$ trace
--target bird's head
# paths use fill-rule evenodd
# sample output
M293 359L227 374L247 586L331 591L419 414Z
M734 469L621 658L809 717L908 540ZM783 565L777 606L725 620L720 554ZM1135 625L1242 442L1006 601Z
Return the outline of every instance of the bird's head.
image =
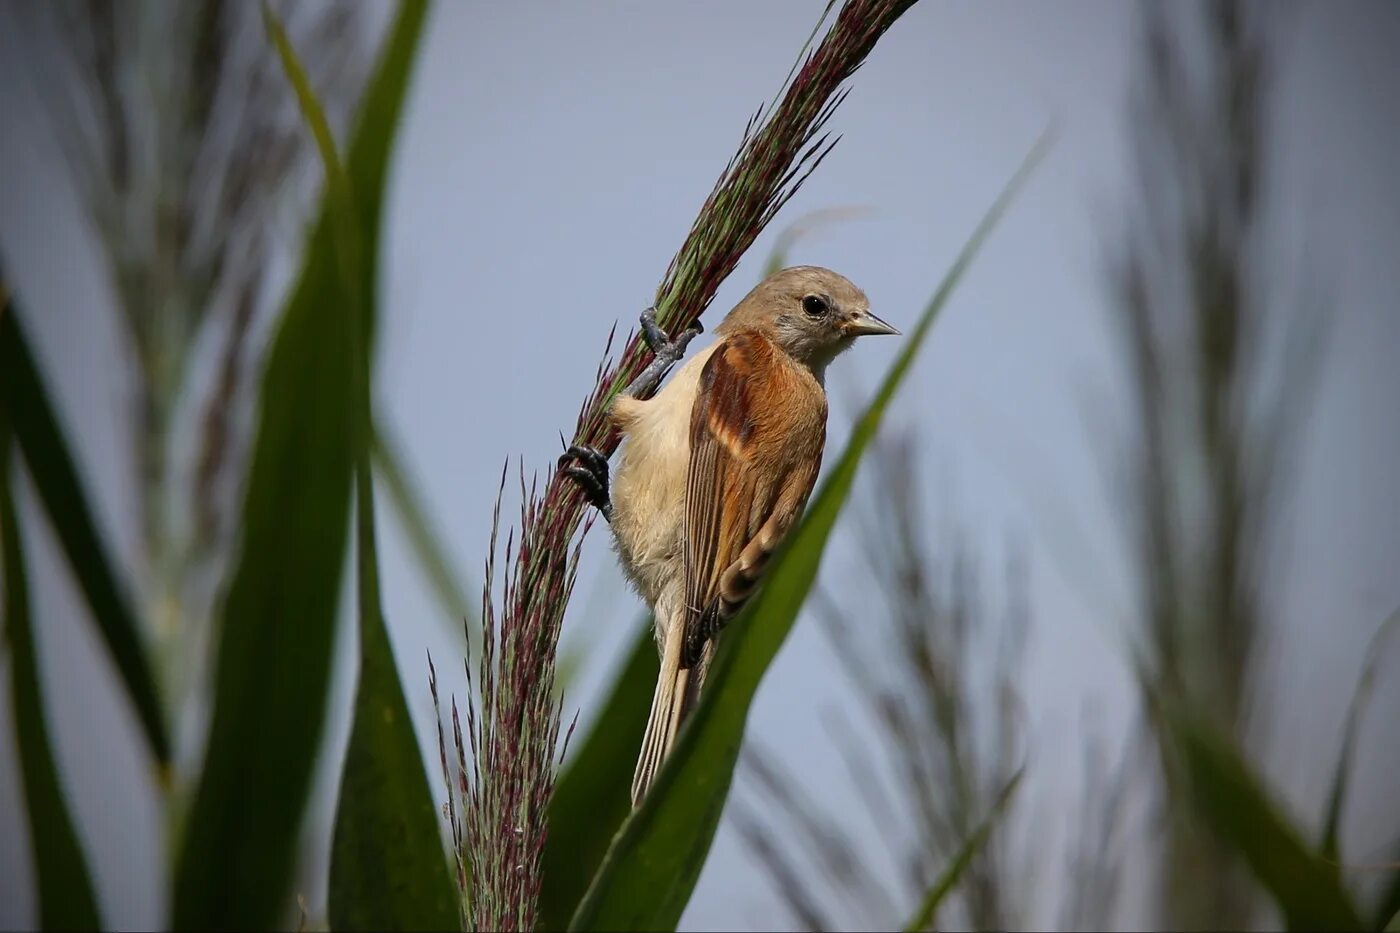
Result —
M828 269L814 266L794 266L776 272L759 283L730 313L716 331L721 335L748 329L759 330L796 361L807 366L820 377L827 364L862 335L899 335L898 330L871 313L866 295L848 279Z

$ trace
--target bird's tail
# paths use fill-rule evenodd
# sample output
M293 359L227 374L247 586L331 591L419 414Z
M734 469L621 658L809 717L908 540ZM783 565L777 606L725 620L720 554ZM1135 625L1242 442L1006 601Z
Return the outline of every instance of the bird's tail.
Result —
M676 624L666 633L656 689L632 785L632 800L634 808L639 806L670 751L683 721L694 708L715 647L713 638L706 644L701 658L693 668L683 668L680 663L684 638L684 625Z

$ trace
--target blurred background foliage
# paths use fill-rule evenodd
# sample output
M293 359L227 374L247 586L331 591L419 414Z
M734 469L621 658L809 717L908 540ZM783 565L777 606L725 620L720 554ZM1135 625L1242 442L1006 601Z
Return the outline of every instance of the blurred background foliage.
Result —
M921 340L1005 203L998 202L957 260L843 451L834 449L807 521L727 645L704 708L647 808L629 818L626 787L657 664L643 620L560 762L535 898L542 929L676 926L723 819L770 878L775 901L755 927L787 922L805 929L1113 927L1129 897L1161 928L1394 929L1400 914L1400 852L1352 853L1340 838L1358 732L1374 682L1393 667L1395 615L1378 626L1347 720L1324 812L1290 813L1263 767L1265 742L1287 729L1264 677L1292 471L1327 351L1327 269L1293 260L1277 234L1277 152L1270 147L1281 29L1255 5L1143 6L1128 117L1131 198L1104 238L1102 271L1129 417L1094 436L1135 585L1118 639L1141 700L1128 739L1049 747L1028 739L1026 662L1037 597L1018 528L996 554L980 554L917 423L878 424ZM52 392L66 374L41 370L26 329L36 314L0 271L0 515L9 709L31 847L37 924L53 929L103 925L86 848L56 765L37 650L47 633L28 596L29 530L15 502L32 496L46 516L137 719L165 821L171 927L457 928L474 918L473 835L519 831L463 818L479 782L475 722L464 739L455 701L437 723L444 787L426 774L408 700L426 685L400 682L380 598L374 494L388 503L469 671L482 660L479 614L395 427L372 411L381 216L397 130L428 8L407 0L382 24L365 7L341 4L143 3L132 7L66 2L7 6L5 24L25 37L29 69L106 268L134 374L122 429L131 433L140 546L135 572L111 553L91 508L93 464L77 462ZM753 694L804 602L859 703L815 710L860 797L855 809L828 806L821 777L800 772L758 737L740 743ZM328 863L312 860L301 828L330 715L354 716L338 786ZM1081 760L1077 828L1064 840L1046 830L1059 804L1020 788L1051 757ZM353 711L328 709L340 593L354 602L357 672ZM852 489L843 521L861 558L854 570L816 577L828 536ZM832 207L794 220L767 263L781 267L799 236L822 224L854 222L859 210ZM297 890L306 870L329 879L327 903L305 904ZM566 698L581 644L563 650L557 687ZM295 270L285 296L271 287L275 263ZM1057 890L1040 889L1045 861L1060 862ZM575 707L554 693L570 735ZM1150 881L1128 885L1134 858ZM288 221L314 216L303 238ZM872 827L886 852L867 851Z

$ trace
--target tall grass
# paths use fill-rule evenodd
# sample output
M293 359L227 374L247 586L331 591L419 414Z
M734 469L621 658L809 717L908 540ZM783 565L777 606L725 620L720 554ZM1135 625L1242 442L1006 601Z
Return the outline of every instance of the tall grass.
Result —
M153 629L167 708L186 714L201 698L215 593L237 534L236 496L246 461L254 332L271 259L287 238L285 206L316 166L291 94L264 37L257 4L229 2L170 4L142 0L126 6L58 0L52 3L11 5L2 14L25 38L26 64L71 181L100 247L125 338L132 350L134 383L128 405L136 483L130 493L139 506L142 614ZM363 12L349 4L308 4L289 10L289 28L338 127L345 123L369 66ZM196 716L181 715L182 765L188 767ZM200 345L216 347L210 370L194 368Z
M1296 313L1299 271L1284 277L1270 228L1276 150L1270 143L1274 67L1263 10L1243 3L1214 2L1200 7L1147 8L1141 46L1145 61L1134 92L1131 130L1136 206L1111 252L1112 324L1129 385L1133 428L1125 448L1129 531L1146 646L1146 675L1152 692L1191 706L1238 743L1249 738L1260 647L1269 635L1265 621L1273 612L1264 586L1298 428L1303 423L1316 364L1315 320ZM1161 918L1177 928L1250 925L1257 906L1236 860L1185 814L1181 769L1164 726L1148 718L1158 738L1164 789Z

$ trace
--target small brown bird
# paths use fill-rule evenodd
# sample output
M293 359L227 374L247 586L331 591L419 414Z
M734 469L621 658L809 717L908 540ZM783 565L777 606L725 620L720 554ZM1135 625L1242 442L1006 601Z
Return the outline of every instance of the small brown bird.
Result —
M718 342L692 357L651 400L637 398L656 385L698 332L698 326L669 343L649 312L641 316L644 334L657 360L613 402L609 416L626 439L610 495L606 460L595 450L572 446L560 463L610 522L623 570L653 610L661 668L632 788L633 806L639 805L696 701L721 630L755 590L768 558L801 514L817 477L824 448L827 412L824 377L827 365L859 336L900 333L871 313L866 295L844 277L821 267L801 266L780 270L756 286L717 327Z

